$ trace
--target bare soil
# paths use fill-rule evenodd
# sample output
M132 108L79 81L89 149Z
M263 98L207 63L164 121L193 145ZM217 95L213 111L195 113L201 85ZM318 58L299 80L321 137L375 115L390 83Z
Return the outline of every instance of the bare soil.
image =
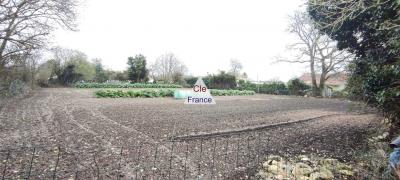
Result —
M0 104L0 175L10 179L32 177L36 179L45 179L54 177L60 179L121 179L188 179L200 177L205 179L216 178L225 179L251 176L251 167L255 167L264 156L270 154L289 155L313 153L323 156L338 158L342 161L353 161L355 150L365 148L367 132L375 126L379 118L374 112L359 104L344 100L265 95L221 97L214 97L217 105L184 105L184 100L176 100L172 98L133 99L129 98L114 99L108 98L94 98L92 89L49 88L38 90L27 98L11 100L3 100ZM217 134L224 131L224 136L201 138L193 138L189 140L174 142L170 141L175 137L194 136L201 134ZM313 119L299 123L292 123L265 129L258 129L257 127L296 121L306 119ZM228 133L244 129L257 129L235 134Z

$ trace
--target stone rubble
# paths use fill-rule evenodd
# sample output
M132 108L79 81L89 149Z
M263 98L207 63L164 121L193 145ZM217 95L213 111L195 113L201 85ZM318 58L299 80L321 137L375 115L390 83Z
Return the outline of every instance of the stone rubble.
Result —
M293 180L291 179L300 180L323 180L342 179L346 179L351 178L354 174L353 168L349 165L340 162L336 159L328 158L311 157L303 155L298 156L293 159L287 160L279 156L272 155L267 157L262 165L262 167L256 175L254 179L271 180Z

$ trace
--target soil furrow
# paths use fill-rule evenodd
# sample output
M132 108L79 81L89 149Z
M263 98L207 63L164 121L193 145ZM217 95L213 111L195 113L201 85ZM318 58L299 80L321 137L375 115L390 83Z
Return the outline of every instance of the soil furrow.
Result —
M33 176L37 179L46 179L50 173L61 150L58 179L67 179L73 176L76 170L80 170L80 179L92 179L99 175L101 179L113 179L118 176L122 179L169 179L182 179L184 175L189 179L230 179L245 178L247 168L255 166L260 158L271 153L286 156L306 153L314 153L322 156L338 158L343 161L352 161L354 148L363 148L366 142L365 135L374 125L380 117L361 113L368 110L353 102L330 99L287 97L264 95L257 95L245 97L215 97L217 104L210 106L185 106L183 101L170 98L122 98L118 99L104 98L94 98L92 89L51 88L37 90L32 97L4 102L0 111L0 150L11 148L17 149L23 146L34 146L38 147ZM19 153L15 152L11 157L13 164L6 170L7 177L24 176L33 152L28 148ZM0 165L8 155L0 152ZM173 142L169 141L171 137L175 137ZM236 175L239 171L243 175Z

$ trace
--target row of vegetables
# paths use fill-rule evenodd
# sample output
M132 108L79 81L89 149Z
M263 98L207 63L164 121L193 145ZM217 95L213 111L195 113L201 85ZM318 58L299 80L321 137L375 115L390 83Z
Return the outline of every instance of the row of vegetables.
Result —
M102 83L85 83L81 82L83 83L77 83L73 86L76 88L182 88L182 86L181 85L171 84L166 84L146 83L136 83L122 82Z
M144 98L163 97L173 97L176 90L172 89L153 89L131 90L118 90L110 89L108 90L99 90L95 92L95 95L100 98L135 98L140 97ZM250 91L244 90L245 91L235 90L221 90L211 89L210 91L211 95L216 96L237 96L254 95L255 93L254 91Z

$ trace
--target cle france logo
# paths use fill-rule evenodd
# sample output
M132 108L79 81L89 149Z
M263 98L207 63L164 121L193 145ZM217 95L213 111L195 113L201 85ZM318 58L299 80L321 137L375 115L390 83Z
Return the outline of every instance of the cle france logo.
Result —
M211 95L202 78L198 78L198 79L193 87L192 92L186 99L184 104L203 104L201 105L208 104L216 104L215 101Z

